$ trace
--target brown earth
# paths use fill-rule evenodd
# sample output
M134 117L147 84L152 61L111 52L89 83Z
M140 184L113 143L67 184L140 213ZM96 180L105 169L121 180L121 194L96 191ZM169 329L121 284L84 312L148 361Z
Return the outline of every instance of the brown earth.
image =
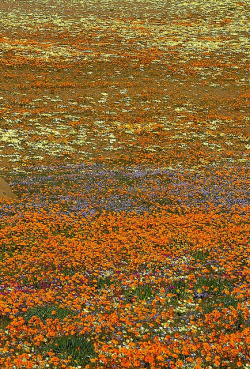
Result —
M11 189L11 188L7 182L1 177L0 178L0 201L12 199L13 200L17 200L17 196L15 195Z

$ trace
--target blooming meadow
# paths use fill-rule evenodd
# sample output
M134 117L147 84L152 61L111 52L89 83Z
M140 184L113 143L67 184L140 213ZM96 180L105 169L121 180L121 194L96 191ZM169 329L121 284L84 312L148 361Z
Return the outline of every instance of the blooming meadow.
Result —
M32 368L99 369L125 368L250 369L250 336L249 167L248 64L247 60L249 9L246 1L226 0L222 1L104 0L97 1L85 0L5 0L0 7L0 149L1 175L11 186L18 199L0 201L0 369Z

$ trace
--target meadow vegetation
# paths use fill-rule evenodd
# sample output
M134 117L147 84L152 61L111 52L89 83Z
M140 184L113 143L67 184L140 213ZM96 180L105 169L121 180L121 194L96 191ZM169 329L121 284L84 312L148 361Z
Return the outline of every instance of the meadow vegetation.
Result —
M5 0L0 9L0 152L1 175L10 185L18 199L0 201L0 367L6 369L32 368L85 369L159 369L248 369L250 360L249 185L249 129L247 77L249 41L247 37L248 5L246 1L226 0L152 1L30 0Z

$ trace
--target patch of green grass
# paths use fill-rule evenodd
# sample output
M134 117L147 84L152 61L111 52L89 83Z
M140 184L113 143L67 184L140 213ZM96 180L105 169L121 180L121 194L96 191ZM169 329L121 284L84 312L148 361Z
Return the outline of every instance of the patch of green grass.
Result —
M8 326L7 325L11 323L12 319L11 319L7 316L1 316L0 314L0 329L4 329Z
M45 320L54 317L52 318L57 318L62 321L65 317L70 316L75 314L73 311L67 308L60 308L59 306L55 305L51 305L47 306L35 306L29 309L28 310L23 316L23 317L27 323L33 316L39 317L42 321L47 321ZM52 311L56 311L57 312L53 315L52 316Z
M104 289L102 288L107 288L113 284L115 285L117 284L117 280L115 280L111 277L113 276L105 276L107 277L102 277L96 278L96 280L95 282L92 280L89 281L89 285L93 287L96 287L97 290Z
M187 294L187 290L186 281L183 279L177 279L179 280L172 281L171 286L170 293L174 294L173 299L176 300L183 299L185 298Z
M65 268L61 270L61 273L66 276L73 276L76 272L76 270L68 267L65 267Z
M203 277L199 278L194 286L194 291L201 290L200 296L202 300L201 304L204 314L211 313L214 309L227 308L231 307L237 308L238 300L234 296L229 294L227 295L223 292L225 288L230 291L232 288L232 281L224 279L223 280L217 277L212 277L208 278Z
M106 277L102 278L99 278L97 282L97 288L100 289L104 288L105 286L109 287L113 282L114 281L111 281L110 277Z
M135 293L137 296L139 300L145 300L153 298L154 295L152 286L147 284L145 285L144 285L135 289Z
M192 252L192 256L195 260L195 261L199 260L200 261L204 261L208 258L209 254L209 251L205 250L196 250L193 254Z
M146 284L141 286L140 286L133 288L135 289L124 290L123 293L127 300L131 301L134 298L136 298L140 300L145 300L152 299L154 295L154 292L152 287L150 284Z
M226 296L213 296L209 298L204 299L204 303L200 304L202 305L202 308L203 314L207 314L212 312L213 310L218 308L220 304L223 304L222 308L228 308L231 306L235 308L237 308L238 301L233 296L229 295L224 295Z
M201 289L204 287L207 287L207 292L209 293L213 293L213 292L217 295L222 292L225 288L229 288L232 287L232 282L228 280L222 279L215 277L199 277L194 285L194 290Z
M69 365L77 365L85 367L89 363L91 358L97 357L92 340L88 336L76 335L70 336L64 336L54 339L52 343L45 345L44 350L48 351L52 349L56 356L62 359L68 359L69 355L71 357Z

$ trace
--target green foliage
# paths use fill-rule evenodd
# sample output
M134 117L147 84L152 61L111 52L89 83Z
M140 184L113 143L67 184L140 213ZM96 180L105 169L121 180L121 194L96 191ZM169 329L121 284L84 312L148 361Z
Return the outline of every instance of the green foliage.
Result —
M90 363L90 359L97 356L94 347L92 340L88 336L77 335L70 336L64 336L54 339L52 343L46 345L44 350L48 351L52 349L56 356L62 359L68 359L69 356L71 356L70 365L78 365L85 366Z
M135 289L135 292L139 300L144 300L151 299L153 296L153 290L152 286L146 284L146 285L141 286Z
M11 319L7 316L1 316L0 314L0 329L4 329L8 326L7 325L11 323Z
M66 276L73 276L76 272L76 270L72 268L66 267L64 267L61 271L62 274Z
M109 287L113 282L111 281L110 277L105 277L103 278L99 278L97 282L97 288L100 289L105 287L105 286Z
M209 251L205 250L196 250L192 255L193 258L197 261L197 260L204 261L208 258L209 254Z
M55 318L59 318L57 319L62 320L66 317L70 315L74 315L75 313L71 310L67 308L61 308L56 305L50 305L48 306L35 306L29 309L28 310L23 316L23 317L27 323L33 316L35 316L41 319L42 321L46 321L46 319ZM56 313L52 315L52 311L56 311Z
M214 292L217 294L221 293L225 288L229 288L232 286L232 282L228 280L224 279L223 280L219 278L215 277L216 278L209 277L211 278L205 277L201 277L199 278L198 278L194 286L194 290L198 289L204 287L202 286L208 287L207 291L208 293L212 293Z
M228 295L224 295L226 296L211 296L205 299L204 302L205 303L202 303L203 314L207 314L212 312L214 309L218 309L219 305L223 303L222 308L228 308L231 306L235 308L237 308L238 301L236 300L234 296Z
M186 289L186 281L183 279L177 279L179 280L172 281L171 284L171 288L170 293L174 294L173 299L181 299L185 298L186 294L187 294Z
M124 290L123 293L127 300L132 301L133 297L134 298L141 300L145 300L152 299L154 295L153 289L151 285L147 284L144 284L144 285L133 288L135 289Z

